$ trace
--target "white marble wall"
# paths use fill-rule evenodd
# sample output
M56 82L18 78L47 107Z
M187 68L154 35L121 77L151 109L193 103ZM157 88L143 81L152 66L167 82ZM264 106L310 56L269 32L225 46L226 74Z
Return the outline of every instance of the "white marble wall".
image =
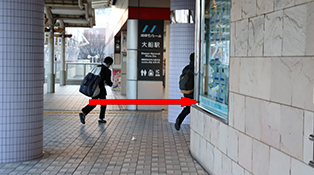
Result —
M193 107L191 117L191 152L212 175L226 174L243 175L247 174L262 175L268 174L275 175L310 175L314 174L314 169L306 164L313 159L313 143L307 137L314 132L314 18L314 0L232 0L231 19L231 40L229 94L229 116L228 124L222 123L199 109ZM195 145L204 142L208 150L202 150L202 146Z
M36 0L11 0L9 1L0 1L0 95L0 163L4 163L31 160L39 157L43 155L43 94L44 72L44 18L44 1Z

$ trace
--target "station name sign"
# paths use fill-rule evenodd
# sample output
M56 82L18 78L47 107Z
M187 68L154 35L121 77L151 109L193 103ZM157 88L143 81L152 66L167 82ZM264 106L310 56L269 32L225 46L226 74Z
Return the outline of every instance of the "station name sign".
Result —
M139 19L138 28L138 80L158 81L162 81L163 75L162 76L163 66L163 41L164 35L163 31L164 27L164 20L149 20Z

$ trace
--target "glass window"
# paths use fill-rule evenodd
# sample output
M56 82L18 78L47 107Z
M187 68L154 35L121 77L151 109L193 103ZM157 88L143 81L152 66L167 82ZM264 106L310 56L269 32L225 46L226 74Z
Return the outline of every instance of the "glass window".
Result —
M204 0L204 5L203 12L201 18L201 32L202 44L200 56L200 82L199 105L207 110L224 119L228 120L228 96L229 68L229 54L230 32L230 8L231 0Z

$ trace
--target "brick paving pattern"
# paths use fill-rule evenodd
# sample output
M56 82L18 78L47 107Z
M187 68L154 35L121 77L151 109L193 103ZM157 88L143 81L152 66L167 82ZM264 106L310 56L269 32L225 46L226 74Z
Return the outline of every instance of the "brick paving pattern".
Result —
M77 92L78 86L68 86L56 88L56 94L45 94L45 101L44 128L44 156L40 159L24 162L16 163L0 164L0 175L6 175L27 174L31 175L38 174L71 174L76 175L80 174L84 175L89 174L103 174L126 175L130 174L143 175L163 175L167 174L180 175L203 175L207 174L203 169L189 154L190 130L189 125L183 125L179 132L174 129L173 124L168 123L167 116L167 111L125 111L125 106L108 106L108 111L105 118L108 122L105 124L98 124L97 119L98 119L99 107L86 117L86 125L81 124L78 115L81 108L88 103L88 99ZM108 98L124 98L119 93L111 92L109 88Z

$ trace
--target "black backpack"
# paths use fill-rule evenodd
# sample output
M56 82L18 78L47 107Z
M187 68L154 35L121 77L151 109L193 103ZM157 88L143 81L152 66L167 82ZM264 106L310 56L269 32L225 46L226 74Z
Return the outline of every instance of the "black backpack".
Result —
M194 90L194 73L189 69L185 69L187 70L183 70L183 72L180 76L179 87L182 93L185 94L191 94Z
M93 97L97 96L100 92L99 84L102 78L101 77L101 72L102 68L101 66L97 66L97 67L92 68L88 74L86 75L81 83L79 91L80 92L85 95L89 97Z

